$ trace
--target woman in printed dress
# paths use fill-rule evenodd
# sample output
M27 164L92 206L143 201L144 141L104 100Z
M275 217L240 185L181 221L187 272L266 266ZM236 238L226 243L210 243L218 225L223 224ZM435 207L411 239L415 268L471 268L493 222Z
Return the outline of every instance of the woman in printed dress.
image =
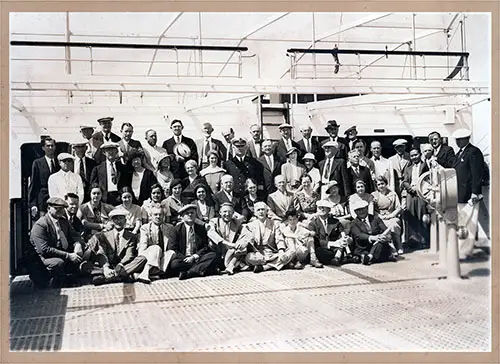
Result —
M302 164L298 163L298 159L299 151L297 148L293 147L287 151L287 162L281 166L281 174L285 180L287 192L294 193L301 187L301 177L306 171L305 167Z
M171 162L174 155L165 154L159 155L158 161L157 170L155 174L158 182L163 189L165 197L170 195L170 183L175 178L171 170Z
M339 194L340 189L337 182L334 180L327 185L325 192L328 196L324 199L331 203L330 215L331 215L340 221L344 228L344 233L349 234L352 218L349 213L347 205L348 203L348 198Z
M126 222L125 229L131 232L136 235L138 234L142 225L143 220L147 220L146 212L138 205L133 203L133 198L134 194L131 188L125 185L120 191L119 199L122 203L119 207L127 211Z
M98 184L93 184L90 189L90 201L81 205L77 213L77 217L82 221L83 229L83 238L85 242L93 235L98 232L105 231L113 229L113 225L108 216L109 212L113 210L114 206L102 202L102 192Z
M245 195L242 202L242 215L245 216L247 223L253 218L254 214L254 207L255 203L260 202L266 202L262 195L258 193L258 188L256 180L253 178L248 178L245 183L245 188L247 193Z
M181 200L182 188L182 183L180 179L175 179L171 181L170 187L171 191L171 195L166 198L166 199L162 201L162 205L165 210L165 216L166 222L175 225L179 220L178 212L184 205Z
M351 208L358 200L363 200L369 203L368 209L368 213L372 216L374 213L374 205L373 201L374 197L370 194L365 192L366 190L366 185L364 181L359 179L354 182L355 191L357 191L349 197L349 202L348 204L351 216L354 220L356 218L356 214Z
M304 174L300 179L301 186L299 191L295 195L293 204L296 210L300 212L304 216L307 221L316 213L317 209L316 202L320 200L320 194L313 189L313 185L312 178L308 174ZM308 222L302 222L306 224Z
M159 183L155 183L151 188L151 193L150 198L144 201L142 208L145 213L144 217L148 220L143 222L146 223L151 220L151 213L154 208L164 208L163 202L164 196L163 189Z

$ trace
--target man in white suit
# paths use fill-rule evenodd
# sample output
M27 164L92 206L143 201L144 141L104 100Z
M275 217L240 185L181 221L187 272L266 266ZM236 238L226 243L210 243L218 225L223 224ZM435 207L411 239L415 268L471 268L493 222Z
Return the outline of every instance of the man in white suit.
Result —
M84 197L84 189L83 182L80 176L72 171L73 169L74 160L73 156L67 153L62 153L58 155L58 159L61 169L57 172L51 175L48 180L49 197L57 197L64 198L67 193L73 193L78 195L80 201L83 201Z

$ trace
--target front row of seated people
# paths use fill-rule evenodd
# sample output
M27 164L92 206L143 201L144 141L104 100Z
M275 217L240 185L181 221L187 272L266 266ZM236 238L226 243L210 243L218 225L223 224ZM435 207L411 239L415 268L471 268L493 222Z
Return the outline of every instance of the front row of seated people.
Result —
M344 224L332 213L335 207L335 200L323 199L316 200L317 213L304 216L293 205L281 214L277 209L273 213L265 202L259 201L253 205L253 216L246 224L231 202L222 202L219 208L219 216L210 219L207 223L197 218L198 204L186 204L177 211L178 219L176 225L166 222L164 206L160 204L152 205L148 212L149 221L141 226L139 232L129 209L122 206L111 208L99 201L97 189L91 195L91 201L79 210L90 210L82 222L75 213L79 196L71 194L64 199L57 197L48 199L48 213L37 221L32 228L30 238L39 259L31 268L42 267L45 272L30 270L30 277L37 286L68 284L68 278L83 275L90 276L95 285L116 282L139 282L150 283L152 278L177 277L181 280L218 274L233 274L238 271L252 270L256 273L269 270L301 269L308 264L319 269L326 265L339 266L346 263L357 263L368 264L397 260L397 251L393 243L394 227L386 225L378 214L369 214L369 203L361 198L352 202L350 208L354 215L347 232ZM84 239L85 234L77 233L77 227L84 225L91 230L88 240ZM286 194L278 178L278 193ZM270 200L280 205L280 198L273 200L270 195ZM102 220L102 214L106 214L107 220Z

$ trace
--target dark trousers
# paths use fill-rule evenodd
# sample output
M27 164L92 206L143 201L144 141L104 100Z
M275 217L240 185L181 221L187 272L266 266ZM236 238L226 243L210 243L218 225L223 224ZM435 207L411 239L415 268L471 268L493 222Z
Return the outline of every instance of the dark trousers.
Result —
M336 255L339 250L339 248L329 248L331 249L324 247L316 247L315 249L316 255L320 263L325 264L323 265L328 265L332 264L332 260L334 259ZM341 261L345 254L341 254L343 255L340 257Z
M129 275L135 273L141 272L145 265L147 261L146 257L141 256L137 256L131 261L123 265L125 272ZM98 266L94 267L91 274L94 275L103 275L103 268L102 268L106 261L105 255L100 254L96 254L92 252L88 260L91 262L97 262ZM114 268L119 262L110 262L110 265Z
M359 254L371 254L373 258L372 259L372 263L377 263L384 262L388 261L390 256L391 256L391 249L388 243L378 243L374 245L372 244L368 252L368 249L367 249Z
M170 264L170 271L171 275L175 276L182 272L187 272L189 277L207 276L215 273L215 271L219 262L217 258L217 254L214 252L208 252L200 257L198 261L193 263L184 263L185 256L181 254L176 255L172 260Z
M119 192L112 191L114 192L107 192L107 195L105 200L105 202L103 198L103 202L104 202L113 206L117 206L121 204L119 197Z

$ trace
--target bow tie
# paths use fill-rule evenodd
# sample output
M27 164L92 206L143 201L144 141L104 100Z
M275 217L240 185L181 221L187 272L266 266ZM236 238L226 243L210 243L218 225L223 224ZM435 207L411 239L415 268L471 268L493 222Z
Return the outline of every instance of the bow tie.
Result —
M375 162L376 161L379 161L380 159L380 157L374 157Z

